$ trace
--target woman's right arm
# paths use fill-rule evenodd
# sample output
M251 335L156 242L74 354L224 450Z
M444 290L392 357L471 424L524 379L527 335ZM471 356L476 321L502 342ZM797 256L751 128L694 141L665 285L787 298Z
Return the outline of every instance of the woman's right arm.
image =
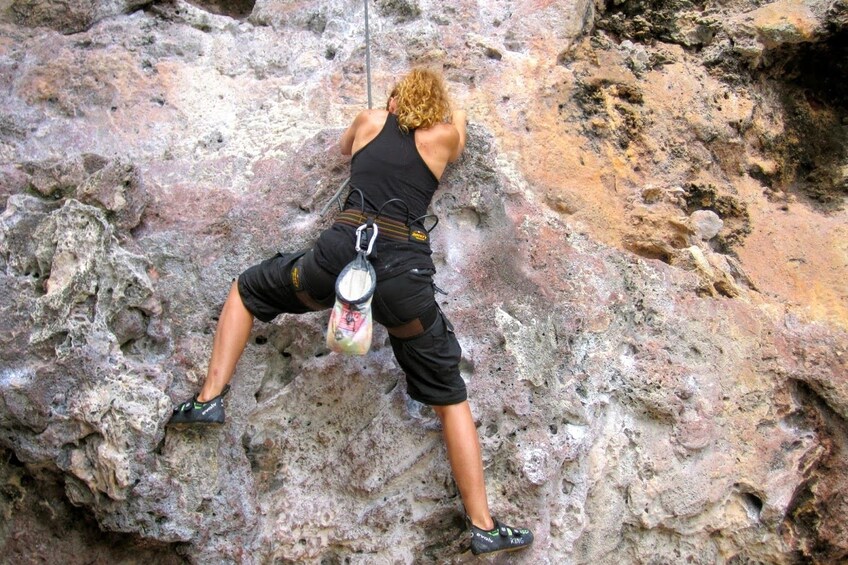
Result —
M448 162L452 162L458 159L464 150L466 142L466 125L467 115L464 110L457 110L452 113L451 122L459 134L458 144L451 154Z

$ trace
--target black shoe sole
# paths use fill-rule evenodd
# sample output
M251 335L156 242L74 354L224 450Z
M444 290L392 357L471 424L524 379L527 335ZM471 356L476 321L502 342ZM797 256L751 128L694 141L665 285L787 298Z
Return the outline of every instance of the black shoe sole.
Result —
M193 422L178 422L172 423L170 422L166 424L166 427L177 428L205 427L216 427L223 426L224 422L202 421L197 421Z
M476 557L484 557L498 555L498 554L514 552L526 549L532 546L532 543L530 544L518 547L510 547L497 550L493 551L476 554L471 550L472 554Z

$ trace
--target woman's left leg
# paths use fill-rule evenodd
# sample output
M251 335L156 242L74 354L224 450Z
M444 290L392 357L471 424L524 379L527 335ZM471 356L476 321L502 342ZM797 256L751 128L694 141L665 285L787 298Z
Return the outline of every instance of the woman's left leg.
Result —
M434 299L433 271L415 269L387 281L379 282L373 303L375 320L387 326L395 357L407 376L407 393L418 401L432 406L441 421L450 464L468 516L476 526L485 529L493 528L493 521L488 508L479 440L468 402L465 384L459 372L461 349L449 321L444 317Z

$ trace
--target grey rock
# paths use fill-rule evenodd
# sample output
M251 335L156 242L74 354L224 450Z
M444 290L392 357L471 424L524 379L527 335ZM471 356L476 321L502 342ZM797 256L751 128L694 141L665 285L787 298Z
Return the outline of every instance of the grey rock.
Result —
M217 318L232 281L244 268L278 251L305 248L333 219L316 214L347 175L348 161L337 153L337 138L366 100L362 3L222 2L68 2L19 0L5 3L0 51L0 207L0 515L0 543L13 558L39 559L46 544L59 559L267 563L466 562L462 512L433 410L411 401L383 329L377 327L370 355L360 359L329 354L324 343L326 315L315 313L256 324L227 398L227 423L219 429L177 431L164 428L173 406L195 394L204 377ZM723 5L721 19L671 5L618 21L631 38L618 44L593 27L609 8L584 1L532 5L381 2L370 12L375 104L410 63L443 67L458 104L471 112L466 152L447 172L431 207L441 220L433 235L439 302L457 331L494 514L508 523L529 525L538 533L535 547L514 557L525 563L787 561L807 558L808 547L830 548L823 561L845 554L844 422L848 416L844 327L835 322L801 320L783 300L756 290L743 259L691 245L690 233L718 248L735 244L723 232L749 229L749 214L770 205L734 179L749 158L775 161L773 181L795 169L776 156L785 124L772 83L738 76L765 48L741 21L754 5ZM635 226L642 230L642 257L626 250ZM90 541L102 530L114 549ZM36 540L34 532L55 531L64 535ZM640 6L617 1L620 15ZM678 98L700 102L681 108Z
M89 0L79 1L57 0L13 0L9 8L16 24L30 27L45 26L67 34L76 33L87 30L94 24L102 19L125 13L148 4L150 0Z
M710 210L697 210L690 215L689 222L691 227L698 238L705 241L712 239L720 232L724 225L724 223L716 213Z

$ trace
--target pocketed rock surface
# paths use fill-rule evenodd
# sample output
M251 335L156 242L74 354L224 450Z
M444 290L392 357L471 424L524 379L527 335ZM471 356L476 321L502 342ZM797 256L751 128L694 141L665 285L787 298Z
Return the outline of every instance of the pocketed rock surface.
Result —
M458 107L469 110L467 152L447 172L431 207L441 220L433 235L439 301L464 347L462 367L479 431L492 512L504 522L533 528L536 545L508 558L514 563L835 563L848 559L848 220L844 202L848 189L848 9L844 1L713 2L546 2L378 0L369 4L373 105L380 108L396 76L415 63L442 68ZM410 400L382 327L367 357L341 357L324 347L326 312L256 323L227 398L227 424L211 429L176 431L164 427L174 405L195 393L204 377L217 317L232 281L243 269L278 251L305 248L333 218L318 213L346 176L348 163L337 151L338 136L367 101L364 10L362 2L1 0L0 15L0 549L11 563L37 560L226 563L461 563L473 560L434 411Z

